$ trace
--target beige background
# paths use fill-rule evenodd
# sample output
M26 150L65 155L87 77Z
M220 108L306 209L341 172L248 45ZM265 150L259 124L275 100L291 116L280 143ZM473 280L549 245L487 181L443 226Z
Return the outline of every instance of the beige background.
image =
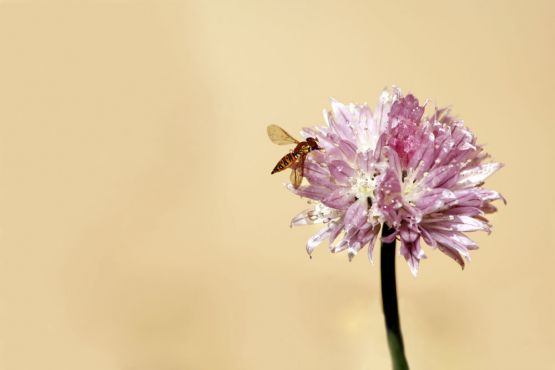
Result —
M0 11L0 370L56 369L158 370L389 369L379 296L379 266L371 266L364 256L348 263L345 255L329 255L324 245L310 261L303 248L312 228L289 229L289 219L307 205L282 188L288 175L268 175L283 149L268 142L264 126L278 122L294 133L304 125L318 124L330 98L374 104L383 86L394 84L442 104L451 104L496 158L508 165L487 183L510 200L492 220L495 226L493 235L475 235L481 247L464 273L447 257L431 251L415 280L404 263L398 266L401 311L408 357L414 369L553 369L554 328L554 157L555 7L550 1L507 2L295 1L244 1L176 2L3 2Z

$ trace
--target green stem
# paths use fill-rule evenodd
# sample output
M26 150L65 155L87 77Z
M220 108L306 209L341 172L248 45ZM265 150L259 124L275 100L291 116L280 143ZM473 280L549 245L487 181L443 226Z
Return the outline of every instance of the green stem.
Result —
M382 241L381 250L381 278L382 300L383 309L385 320L387 339L394 370L408 370L409 368L404 351L404 347L399 318L396 285L395 262L395 240L389 243ZM382 237L387 237L394 231L385 224L382 231Z

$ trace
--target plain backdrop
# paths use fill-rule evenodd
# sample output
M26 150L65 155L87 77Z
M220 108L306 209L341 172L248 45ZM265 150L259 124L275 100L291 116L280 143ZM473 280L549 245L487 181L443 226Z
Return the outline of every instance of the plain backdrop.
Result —
M325 244L309 260L303 247L314 227L289 229L289 219L307 206L306 201L291 195L283 186L289 176L269 173L286 148L270 144L264 128L276 122L295 134L304 126L323 123L321 110L329 107L329 98L375 105L381 89L394 84L433 104L451 105L495 158L507 165L486 183L509 199L492 218L494 233L473 235L481 246L464 272L444 254L430 250L415 279L402 259L398 259L398 288L407 355L413 369L553 369L554 328L554 159L555 7L551 1L373 1L242 0L236 1L13 1L0 3L0 370L283 370L389 369L390 365L380 304L379 264L371 265L364 253L349 264L346 254L330 255Z

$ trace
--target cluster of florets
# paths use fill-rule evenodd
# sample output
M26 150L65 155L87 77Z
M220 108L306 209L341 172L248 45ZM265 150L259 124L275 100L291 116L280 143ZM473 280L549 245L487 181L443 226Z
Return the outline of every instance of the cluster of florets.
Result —
M498 192L481 188L485 179L501 167L500 163L485 161L488 157L471 132L461 121L452 117L446 109L434 109L430 115L425 116L425 107L412 95L403 96L399 90L382 93L377 109L373 112L365 105L344 105L332 99L332 111L323 111L327 125L302 129L303 137L316 137L324 150L311 152L305 160L304 175L309 184L296 189L289 187L296 194L311 199L312 207L293 218L292 225L321 223L326 225L307 242L307 250L309 254L325 239L329 240L330 250L335 253L347 250L350 259L366 246L371 261L374 244L384 223L394 231L384 241L400 240L400 252L406 259L414 275L417 271L420 259L426 258L421 246L421 239L430 247L437 248L464 267L465 260L469 260L469 251L478 247L463 233L474 231L490 231L490 224L484 215L496 211L491 202L503 198Z

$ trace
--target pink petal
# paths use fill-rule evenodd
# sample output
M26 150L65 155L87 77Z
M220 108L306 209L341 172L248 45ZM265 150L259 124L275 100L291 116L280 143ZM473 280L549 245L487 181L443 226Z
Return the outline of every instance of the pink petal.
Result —
M358 253L363 246L362 243L358 242L355 242L353 245L349 246L348 251L348 256L350 262Z
M338 253L348 248L348 242L346 239L342 239L337 245L332 247L331 250L332 253Z
M354 175L354 171L349 164L342 160L333 160L329 165L329 172L335 179L337 181L344 184L348 184L350 179Z
M464 269L465 265L464 259L462 257L459 252L455 249L451 247L442 245L439 245L439 249L445 254L453 259L460 265L462 269Z
M423 186L434 188L438 187L447 188L451 187L457 180L459 169L457 166L451 165L443 166L436 168L429 173L425 178L423 182Z
M339 148L347 160L352 161L354 161L356 156L356 146L350 141L345 140L341 140L339 144Z
M313 185L316 185L328 188L333 188L334 186L331 180L331 175L328 169L313 161L307 160L305 162L303 174L306 179Z
M302 186L296 189L290 184L286 187L292 192L297 195L311 199L320 200L324 199L330 195L330 190L326 187L315 185Z
M459 179L457 183L458 186L466 188L480 185L484 182L486 178L490 176L495 172L500 169L503 165L501 163L491 162L493 163L488 163L462 171L461 171Z
M420 259L425 258L425 255L420 246L419 236L417 236L413 242L406 241L401 238L400 254L404 257L408 264L410 268L412 274L416 277L418 272L419 264Z
M329 237L329 240L330 248L340 233L343 231L344 227L344 223L343 219L341 219L335 223L331 229Z
M370 173L372 172L374 160L372 151L363 151L365 152L361 152L357 153L356 158L356 163L358 168L366 173Z
M361 228L364 224L368 222L368 206L366 200L356 201L356 202L352 203L345 213L344 222L348 230L353 228L357 228L357 229Z
M322 229L312 236L308 241L306 247L307 253L311 256L313 251L323 240L327 238L331 231L330 227L327 227Z
M364 244L368 244L368 257L371 263L373 263L373 251L375 243L376 240L380 230L380 224L376 224L369 232L368 234L362 242L364 246Z
M354 196L351 192L349 188L338 188L326 196L322 199L322 203L329 207L337 209L345 209L349 207L355 200Z

